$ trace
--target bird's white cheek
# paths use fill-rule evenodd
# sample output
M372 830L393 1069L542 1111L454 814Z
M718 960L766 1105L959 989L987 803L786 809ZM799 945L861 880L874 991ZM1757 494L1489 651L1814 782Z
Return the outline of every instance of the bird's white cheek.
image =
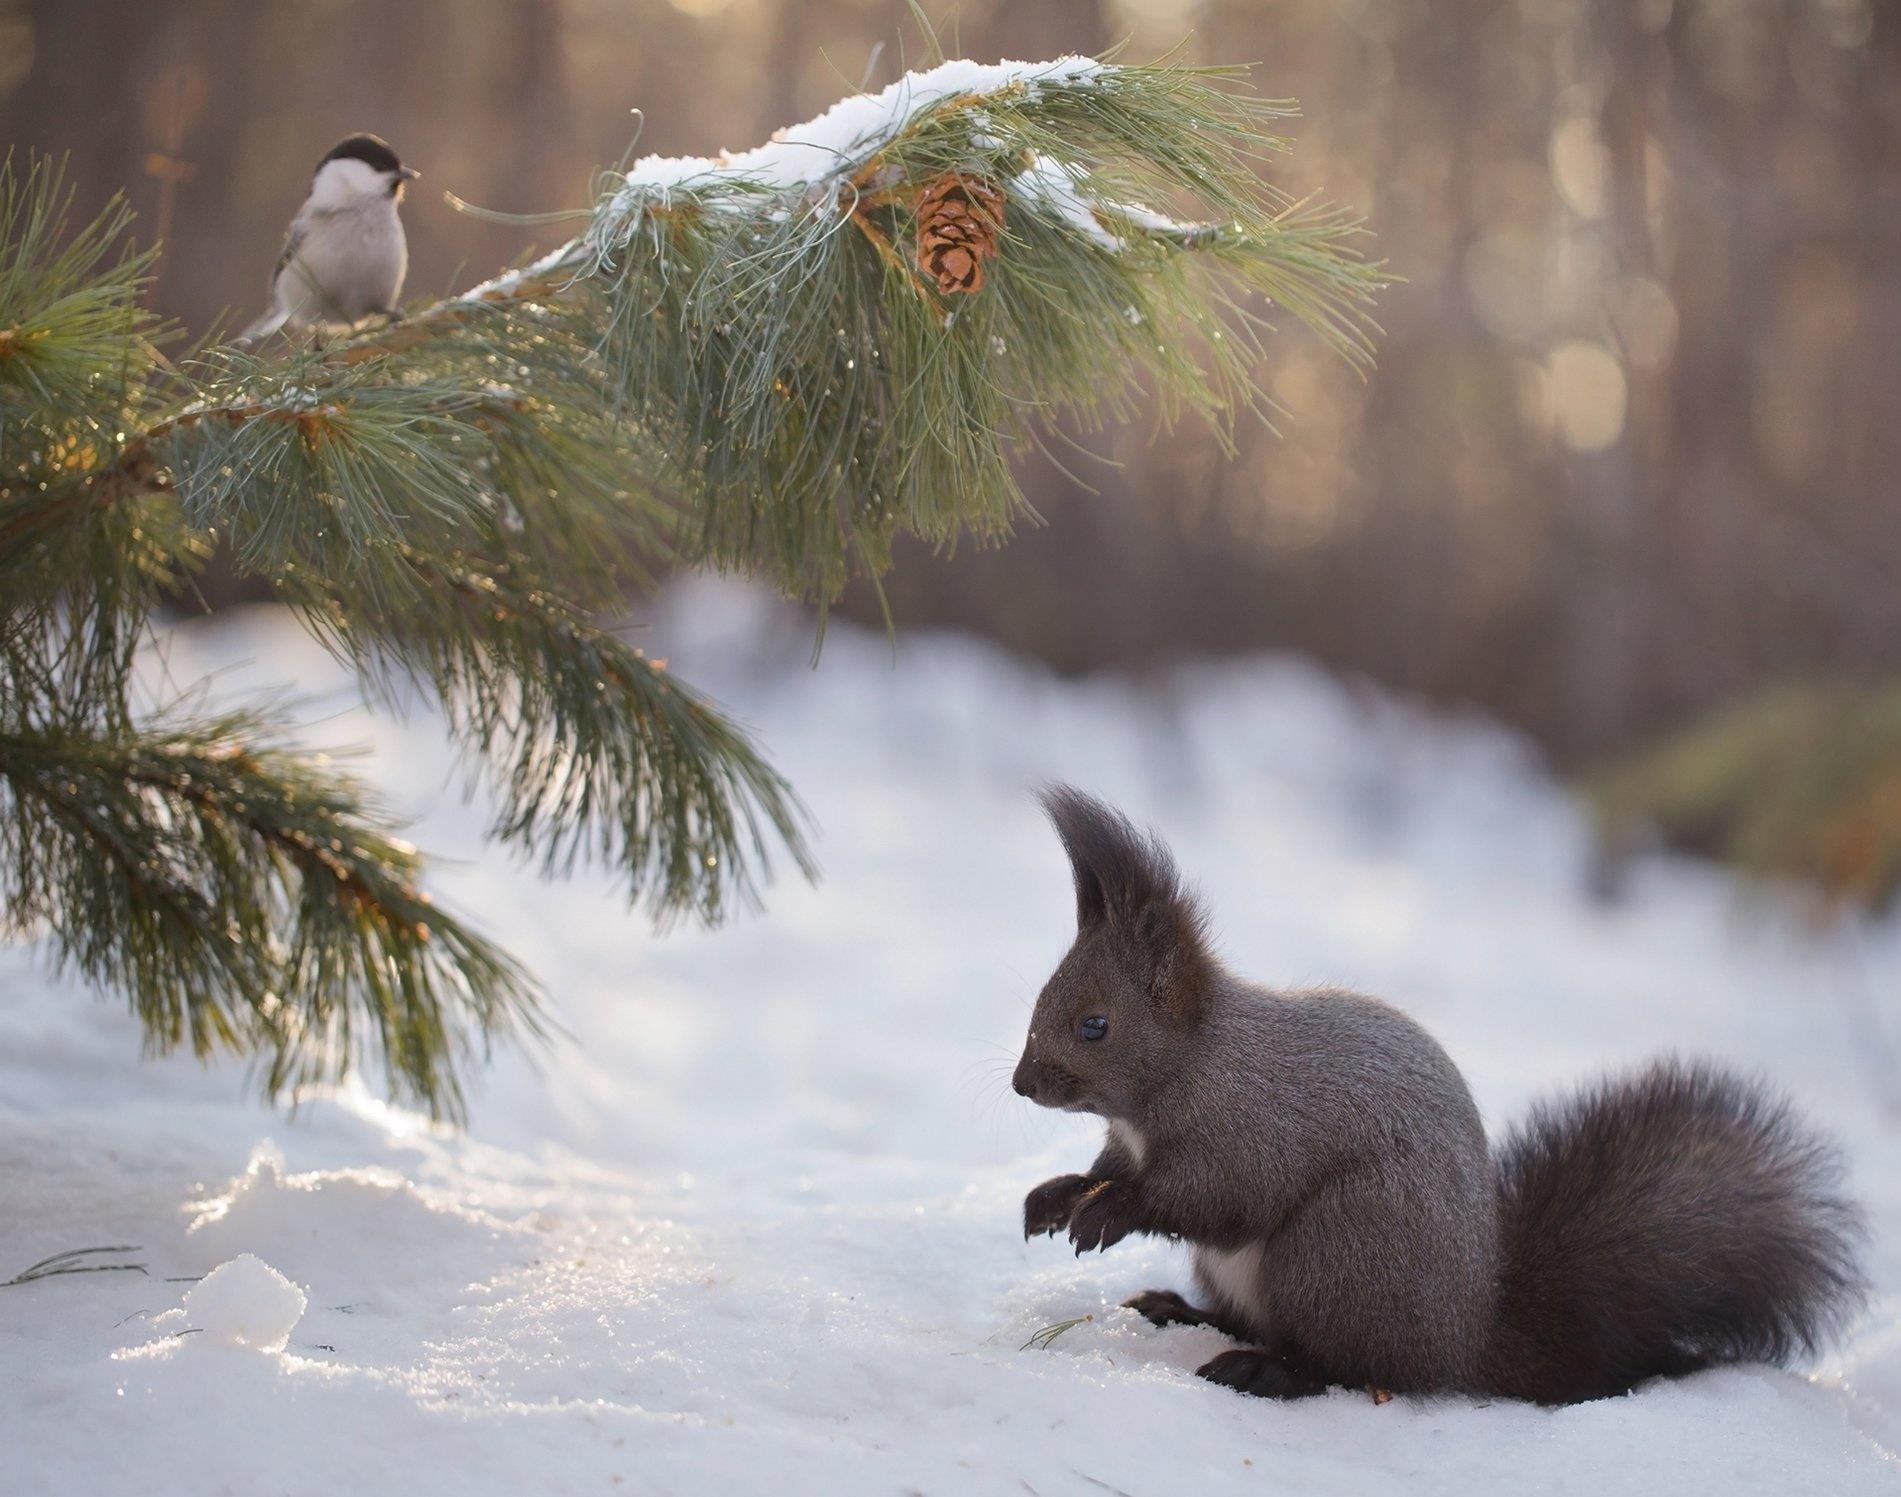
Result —
M314 178L311 194L311 202L319 207L335 208L362 198L388 198L390 185L388 175L357 159L344 157L325 162Z

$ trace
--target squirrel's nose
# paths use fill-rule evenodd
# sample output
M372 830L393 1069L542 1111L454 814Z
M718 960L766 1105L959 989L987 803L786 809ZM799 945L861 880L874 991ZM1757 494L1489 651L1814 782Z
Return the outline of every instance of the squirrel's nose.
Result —
M1018 1095L1028 1098L1034 1096L1031 1081L1032 1072L1027 1054L1018 1064L1015 1069L1012 1082L1013 1089Z

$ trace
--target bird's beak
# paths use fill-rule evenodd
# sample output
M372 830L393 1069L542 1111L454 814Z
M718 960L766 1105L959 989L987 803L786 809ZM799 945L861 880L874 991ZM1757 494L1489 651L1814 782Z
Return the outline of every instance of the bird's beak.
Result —
M404 181L412 181L417 179L422 175L419 170L405 166L399 169L399 177Z

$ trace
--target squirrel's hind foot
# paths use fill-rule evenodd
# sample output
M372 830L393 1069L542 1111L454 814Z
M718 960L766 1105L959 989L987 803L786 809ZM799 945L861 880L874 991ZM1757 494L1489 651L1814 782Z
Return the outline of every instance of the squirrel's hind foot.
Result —
M1252 1396L1281 1399L1294 1399L1323 1393L1328 1385L1325 1380L1292 1356L1261 1349L1237 1349L1220 1354L1196 1370L1199 1377Z

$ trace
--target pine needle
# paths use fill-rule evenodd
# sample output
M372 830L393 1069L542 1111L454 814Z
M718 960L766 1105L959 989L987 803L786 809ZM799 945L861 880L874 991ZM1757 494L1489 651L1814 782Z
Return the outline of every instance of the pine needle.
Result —
M14 1287L57 1276L91 1273L135 1272L145 1275L149 1272L144 1265L136 1263L81 1263L76 1260L94 1255L141 1251L136 1245L109 1245L71 1250L53 1255L30 1266L11 1278L0 1282L0 1287Z
M1093 1314L1086 1314L1082 1316L1046 1325L1034 1332L1019 1350L1048 1350L1058 1338L1080 1325L1093 1322Z

